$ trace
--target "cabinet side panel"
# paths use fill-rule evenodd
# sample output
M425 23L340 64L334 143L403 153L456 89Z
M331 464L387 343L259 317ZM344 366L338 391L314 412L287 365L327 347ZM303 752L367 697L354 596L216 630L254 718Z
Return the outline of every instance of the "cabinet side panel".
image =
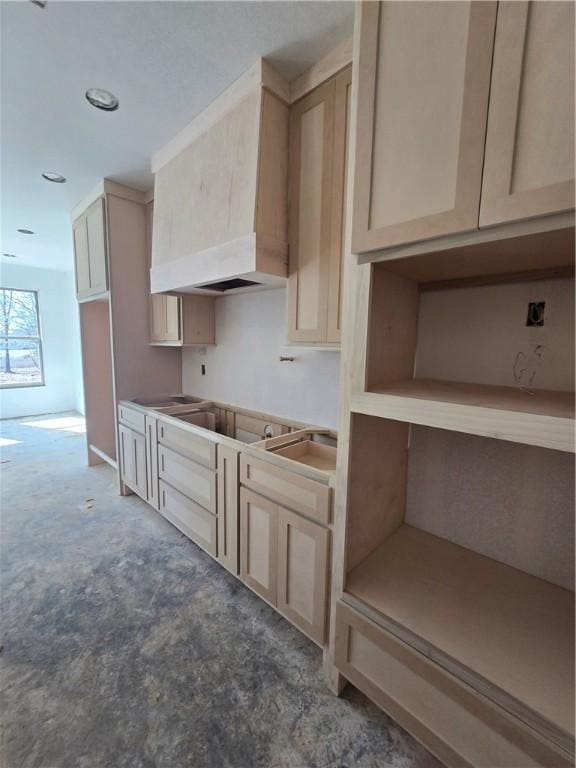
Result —
M256 232L284 243L287 242L288 182L289 108L267 90L262 93L262 120L260 134L258 185L256 208Z

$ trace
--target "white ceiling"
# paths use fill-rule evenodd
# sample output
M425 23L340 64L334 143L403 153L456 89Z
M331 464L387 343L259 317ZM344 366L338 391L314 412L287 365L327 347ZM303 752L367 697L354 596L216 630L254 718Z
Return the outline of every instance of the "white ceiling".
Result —
M0 1L1 43L1 124L2 252L15 253L18 259L0 258L0 263L24 264L64 270L73 268L70 210L104 177L142 189L151 188L150 157L261 56L266 56L287 79L296 77L352 32L352 2L89 2L49 2L44 10L25 0L13 2ZM120 110L109 114L92 108L83 96L88 87L106 88L119 96ZM50 170L66 176L69 183L61 185L45 182L39 174ZM34 237L16 233L18 227L36 231Z

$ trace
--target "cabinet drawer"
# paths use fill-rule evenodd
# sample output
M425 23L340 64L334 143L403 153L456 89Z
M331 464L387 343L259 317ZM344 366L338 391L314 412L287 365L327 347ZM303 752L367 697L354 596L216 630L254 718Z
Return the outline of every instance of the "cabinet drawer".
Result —
M282 469L265 461L253 458L245 453L240 456L240 478L242 484L287 507L319 522L326 524L330 523L330 490L328 486L297 474Z
M214 514L216 514L216 473L192 461L164 446L160 445L158 449L159 477L170 485Z
M119 421L142 434L145 434L145 414L137 410L121 405L118 406Z
M158 426L158 440L160 444L164 445L202 465L211 469L215 469L216 465L216 443L192 433L175 425L165 423L159 421Z
M538 766L567 766L571 764L563 752L555 750L553 745L535 736L518 720L460 681L442 668L342 602L336 605L335 664L343 676L384 709L388 714L449 766L516 768Z
M217 528L217 518L192 500L186 497L160 480L159 485L160 509L161 514L187 536L214 557L216 554Z

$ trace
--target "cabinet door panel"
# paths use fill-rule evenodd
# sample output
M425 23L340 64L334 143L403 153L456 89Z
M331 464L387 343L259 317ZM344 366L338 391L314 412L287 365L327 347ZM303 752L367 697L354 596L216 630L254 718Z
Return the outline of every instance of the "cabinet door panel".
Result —
M148 501L155 509L159 510L158 482L159 482L158 471L158 455L157 432L157 419L152 417L146 416L146 425L147 477Z
M213 442L199 435L192 433L186 429L175 424L159 421L158 428L158 442L187 457L203 465L212 469L216 469L216 444Z
M165 296L165 340L170 341L177 342L181 340L180 316L180 298L176 296Z
M229 570L234 574L238 574L238 558L239 498L239 479L238 466L239 454L234 449L219 445L217 451L218 481L217 496L218 524L218 560Z
M73 231L76 277L76 292L79 297L90 292L90 275L87 228L85 215L74 222Z
M90 288L92 293L97 293L107 291L106 242L105 203L103 198L100 198L88 208L86 215L86 219L90 268Z
M277 505L242 487L240 493L240 573L242 580L273 605L276 605L277 579Z
M574 207L574 58L575 54L574 37L575 9L573 2L500 2L498 11L484 172L480 225L484 226L565 211Z
M132 434L132 443L134 454L135 475L133 489L141 498L147 501L148 497L147 468L146 441L144 435L134 432Z
M345 235L346 222L345 217L347 181L349 119L350 115L352 70L348 68L335 79L335 107L332 200L330 257L328 299L327 342L339 342L341 338L342 281L344 271Z
M285 509L278 507L278 586L277 607L291 621L316 642L322 645L325 638L327 607L327 580L329 531Z
M334 115L334 82L330 81L293 106L291 113L291 169L292 179L290 229L289 301L289 339L293 341L314 342L325 342L327 331L328 278L330 254L330 208L331 204Z
M150 298L151 322L151 341L156 342L162 342L166 341L166 296L162 294L153 294Z
M360 253L477 228L496 6L493 2L401 2L363 3L360 17L361 46L358 66L359 70L353 218L353 252Z
M135 455L132 436L133 434L132 430L120 424L117 430L119 430L120 464L121 477L124 483L132 489L134 488L136 476Z

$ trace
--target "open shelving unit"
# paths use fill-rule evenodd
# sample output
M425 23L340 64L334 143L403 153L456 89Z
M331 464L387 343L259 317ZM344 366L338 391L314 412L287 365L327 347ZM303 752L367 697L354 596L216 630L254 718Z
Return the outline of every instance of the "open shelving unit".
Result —
M352 397L351 411L417 424L571 452L575 451L574 419L575 413L573 392L529 390L508 386L480 385L456 382L420 379L411 379L386 386L377 391L360 393Z
M512 722L551 749L561 766L574 755L574 481L575 421L573 361L574 319L571 310L574 281L563 250L558 271L501 276L495 256L485 263L485 274L474 281L464 280L455 253L438 270L404 273L400 261L392 266L385 261L355 266L358 296L353 376L348 402L350 418L342 604L434 664L491 705L501 723ZM526 302L540 300L547 302L544 328L526 328ZM371 679L366 665L357 681L387 679L381 670ZM520 353L523 358L521 376L513 362ZM480 270L484 253L477 253L474 264ZM419 277L442 282L418 283ZM418 262L432 265L432 255ZM478 307L489 308L478 318ZM553 266L554 254L545 256ZM484 380L473 381L478 371Z

